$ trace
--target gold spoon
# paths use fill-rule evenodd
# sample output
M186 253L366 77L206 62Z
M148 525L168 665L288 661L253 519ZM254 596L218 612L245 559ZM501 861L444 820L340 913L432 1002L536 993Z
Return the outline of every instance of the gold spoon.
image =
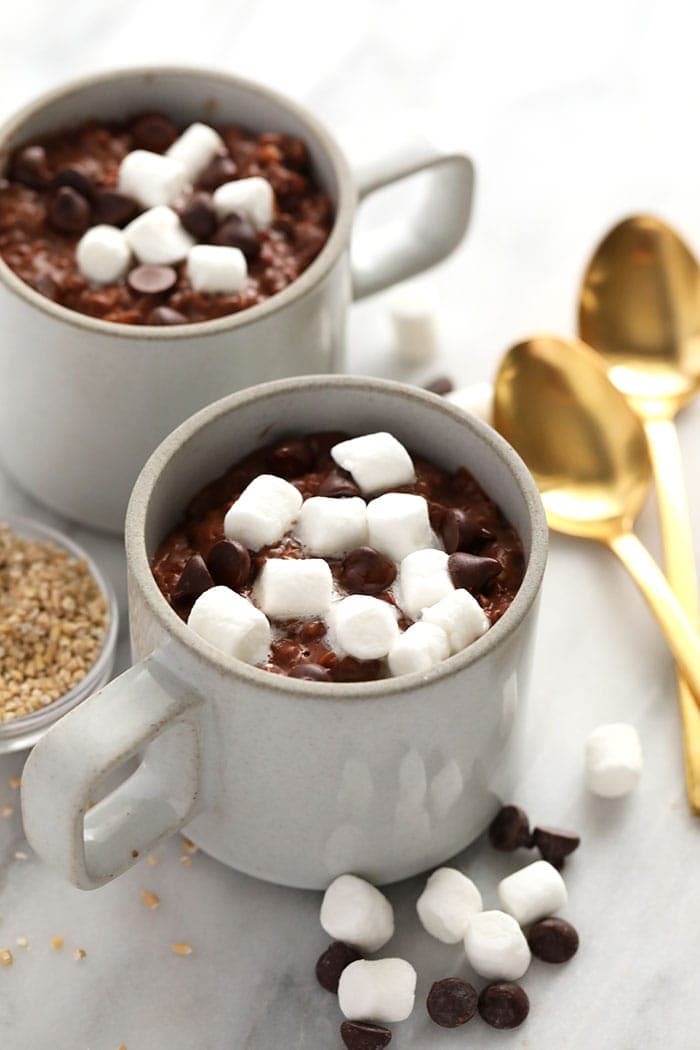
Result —
M579 300L579 331L583 339L605 357L611 379L642 419L656 485L667 578L693 626L700 626L695 563L685 482L677 433L673 420L679 409L694 396L700 385L700 267L690 250L672 228L650 215L633 216L612 229L596 249L584 277ZM688 797L693 811L700 815L700 714L683 679L679 675L679 700L682 723Z
M554 336L539 336L511 347L501 364L495 382L494 425L520 454L534 476L540 490L550 527L560 532L601 542L616 554L635 580L655 615L693 693L700 703L700 639L687 619L662 572L631 529L645 499L652 473L643 428L622 393L610 382L603 359L583 343Z

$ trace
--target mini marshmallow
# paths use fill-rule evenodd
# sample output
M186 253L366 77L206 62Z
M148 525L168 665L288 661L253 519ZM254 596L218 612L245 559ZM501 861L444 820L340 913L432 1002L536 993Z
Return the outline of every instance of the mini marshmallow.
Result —
M320 921L323 928L329 936L354 946L367 953L376 952L390 940L394 932L394 913L390 902L378 889L368 882L354 875L346 874L336 878L326 889L321 906Z
M465 950L468 962L479 975L490 980L517 981L526 973L531 960L531 955L526 938L517 922L510 915L498 910L480 912L472 916L467 928L464 940Z
M245 257L241 250L235 247L203 244L197 244L191 248L187 257L187 273L194 290L205 293L234 294L242 288L247 278L247 265Z
M251 481L228 511L224 520L224 532L227 539L237 540L253 551L263 547L277 542L289 529L298 516L303 500L300 491L285 480L273 475L262 474Z
M426 363L434 357L437 351L437 326L434 305L431 298L415 289L397 291L389 298L389 309L394 331L397 356L405 364L414 365Z
M389 669L394 676L427 670L444 660L450 655L449 644L445 630L435 625L423 622L417 622L408 627L399 637L392 647L388 655Z
M444 551L428 548L415 551L408 555L402 560L399 571L398 590L399 603L406 615L413 619L417 619L423 609L434 605L444 597L455 589L448 570L448 556Z
M521 926L527 925L554 914L566 904L568 896L562 876L548 861L540 860L532 863L501 880L498 886L499 899L505 911L512 915Z
M310 497L303 504L295 531L297 537L310 553L322 556L340 556L357 547L367 544L367 510L365 501L359 497L340 498L330 497Z
M194 182L215 156L225 151L225 144L216 131L209 126L199 122L195 122L189 126L167 150L165 155L183 164L190 181Z
M481 895L477 887L466 875L454 868L444 867L437 870L428 878L425 888L419 898L416 905L419 918L424 928L430 935L447 944L455 944L464 938L469 924L474 915L482 911L483 904Z
M341 972L338 988L338 1002L342 1013L348 1020L385 1024L403 1021L409 1017L414 1007L417 976L415 969L406 961L397 957L372 961L359 960L352 963Z
M394 436L386 432L376 432L341 442L331 448L331 456L338 466L349 472L363 493L373 494L416 482L416 476L412 461L406 449Z
M399 629L394 608L386 602L374 597L365 595L351 595L335 603L331 611L331 622L338 647L346 653L360 660L378 659L387 656L399 636Z
M120 165L118 179L118 188L120 192L133 198L146 208L170 204L181 194L188 184L188 173L183 163L178 159L145 150L135 150L124 157Z
M420 549L434 548L435 542L429 519L428 505L423 496L404 493L387 493L371 501L367 506L368 535L370 545L396 562L401 562L410 554Z
M125 228L124 233L131 248L141 263L160 265L171 265L185 258L195 242L181 224L178 216L171 208L161 205L150 209L138 216Z
M476 599L466 589L457 589L448 594L434 605L423 610L422 620L439 626L446 632L452 654L459 652L482 636L489 628L490 622Z
M493 402L494 392L493 385L488 382L479 382L452 391L445 395L445 399L466 413L476 417L489 425L493 427Z
M131 259L131 250L123 231L113 226L101 224L92 227L81 237L76 250L76 260L81 273L93 284L107 284L120 280L127 272Z
M267 656L271 642L271 628L266 616L246 598L226 586L216 586L207 590L197 598L189 615L188 626L206 641L221 651L250 664L260 664Z
M643 757L640 739L634 726L624 723L599 725L587 738L585 747L586 775L587 786L594 794L607 798L620 797L630 792L637 784L641 775L643 763Z
M303 619L323 615L330 609L333 587L332 575L328 563L322 559L273 558L266 561L256 580L253 593L256 602L268 616L277 619Z
M247 219L260 231L266 228L273 222L275 198L271 184L262 176L254 176L225 183L217 188L213 194L213 204L220 220L233 213L239 214Z

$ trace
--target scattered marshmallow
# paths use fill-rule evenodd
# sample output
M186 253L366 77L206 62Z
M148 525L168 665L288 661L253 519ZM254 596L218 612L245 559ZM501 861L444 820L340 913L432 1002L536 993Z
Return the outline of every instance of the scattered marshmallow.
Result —
M338 498L332 497L311 497L304 502L295 531L298 538L310 553L322 556L340 556L357 547L367 544L367 505L361 497Z
M390 650L388 656L388 663L391 674L395 676L428 670L444 660L450 655L449 643L445 631L436 625L421 621L411 625L399 637Z
M371 546L396 562L402 562L404 558L415 551L435 547L435 539L430 525L428 505L424 497L412 494L392 492L379 496L367 505L367 515L369 542Z
M149 209L138 216L125 228L124 233L131 248L142 264L171 265L184 259L195 244L194 240L181 224L178 215L171 209L163 204Z
M247 264L243 252L236 247L201 244L196 244L190 250L187 257L187 273L193 288L197 291L205 293L235 294L244 286L247 276Z
M256 602L268 616L277 619L303 619L325 614L330 608L333 590L333 581L329 563L321 559L273 558L266 561L256 580L253 593Z
M101 224L89 228L79 241L76 251L76 260L81 273L93 284L108 284L119 280L125 276L131 260L131 250L123 231L110 225Z
M423 621L439 626L447 633L451 654L459 652L482 636L489 628L490 622L478 602L468 591L460 588L449 593L434 605L423 610L422 617Z
M174 159L183 165L190 181L194 182L215 156L224 152L226 148L224 142L215 130L209 126L199 122L195 122L189 126L169 148L166 152L166 156Z
M446 944L455 944L464 938L469 924L474 915L482 911L483 904L481 895L477 887L466 875L454 868L444 867L437 870L428 878L425 888L419 898L416 905L419 918L423 926L429 934Z
M360 960L353 962L342 971L338 987L338 1001L342 1013L350 1020L388 1024L406 1020L413 1011L417 978L416 970L405 960L397 958L374 960Z
M426 364L436 355L438 343L437 325L434 305L431 298L413 288L394 292L389 301L389 309L394 331L397 356L401 362L410 365Z
M395 609L386 602L374 597L365 595L351 595L335 603L332 609L332 625L338 646L343 651L359 660L379 659L387 656L400 634Z
M467 926L464 942L465 950L468 962L479 975L490 980L517 981L526 973L531 960L531 953L526 939L519 925L513 917L499 910L489 910L473 915Z
M489 425L493 426L494 408L493 410L494 388L490 382L479 382L452 391L445 395L445 399L466 413L476 417Z
M398 590L399 602L406 615L413 619L417 619L423 609L434 605L455 589L448 568L448 556L444 551L428 548L414 551L402 560L399 571Z
M224 520L224 531L227 538L237 540L253 551L276 542L288 531L300 512L303 500L301 493L292 484L276 476L263 474L251 481L228 511Z
M321 906L320 921L323 928L331 937L354 946L368 953L376 952L390 940L394 932L394 915L391 903L378 889L364 879L346 873L336 878L326 889Z
M377 432L343 441L331 448L331 456L338 466L349 472L364 494L373 494L416 482L416 476L412 461L406 449L393 435L387 432Z
M634 789L640 779L643 763L642 747L637 730L631 724L623 723L599 725L587 738L585 747L586 775L587 785L592 792L602 797L611 798L621 797Z
M558 911L567 903L568 894L562 877L553 865L543 859L532 863L501 880L498 886L499 899L505 911L512 915L521 926L529 924L551 915Z
M226 586L215 586L207 590L197 598L189 615L188 624L198 635L221 651L250 664L260 664L267 656L271 642L271 628L266 616L246 598Z
M124 157L120 165L118 179L118 187L120 192L133 198L146 208L170 204L181 194L188 184L188 174L184 164L178 159L145 150L135 150Z
M233 213L239 214L247 219L260 231L266 228L273 222L275 198L271 184L262 176L253 176L228 182L218 187L213 194L213 204L220 220Z

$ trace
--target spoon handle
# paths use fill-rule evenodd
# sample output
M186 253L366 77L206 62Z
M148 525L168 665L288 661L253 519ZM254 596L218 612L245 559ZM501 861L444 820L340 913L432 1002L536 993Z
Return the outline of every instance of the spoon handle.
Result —
M670 648L697 703L700 704L700 639L680 605L662 572L652 557L636 536L630 532L618 534L609 540L609 546L618 557L634 579L655 615L664 633Z
M645 420L645 430L653 467L663 542L666 577L692 625L697 628L699 620L695 562L685 481L680 448L675 424L668 420ZM700 712L683 677L679 675L679 703L683 734L683 742L688 799L694 813L700 815Z

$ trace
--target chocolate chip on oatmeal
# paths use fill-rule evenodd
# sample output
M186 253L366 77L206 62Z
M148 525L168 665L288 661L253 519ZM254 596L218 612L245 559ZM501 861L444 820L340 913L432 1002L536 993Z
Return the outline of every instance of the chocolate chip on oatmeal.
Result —
M236 214L232 214L226 218L213 237L213 241L218 245L239 248L249 261L258 256L260 251L260 241L255 227L245 218Z
M268 455L268 462L271 470L285 478L291 478L296 477L308 471L311 467L312 455L308 443L297 439L291 439L283 442L273 448Z
M502 851L513 851L521 847L530 848L532 844L528 816L521 808L514 805L505 805L499 812L489 826L488 834L491 845L496 849Z
M346 1021L342 1023L340 1031L342 1040L348 1050L382 1050L390 1044L392 1037L391 1030L383 1026L353 1021Z
M492 1027L499 1029L514 1029L523 1023L529 1012L529 999L523 988L515 982L498 982L485 987L479 996L478 1009L483 1020Z
M577 849L580 843L580 837L572 832L560 829L538 826L533 830L532 837L533 843L539 850L543 859L547 861L559 870L564 866L565 858Z
M477 1009L478 997L475 988L468 982L460 978L447 978L433 983L427 998L427 1011L432 1020L441 1027L450 1028L456 1028L468 1022L474 1015Z
M13 180L33 189L44 189L51 182L52 177L44 148L39 145L31 145L22 149L15 158L11 167L10 174Z
M441 532L446 551L450 554L460 551L467 551L480 541L492 538L492 533L465 511L457 508L448 508L444 517Z
M302 680L319 681L329 681L331 677L329 670L317 664L311 663L301 663L293 667L289 672L289 677Z
M481 557L465 552L457 552L450 554L448 560L448 569L453 585L457 588L467 589L471 594L476 595L480 593L484 585L500 573L501 569L500 563L496 559L488 557Z
M579 946L579 938L576 929L564 919L551 917L539 921L532 926L528 935L528 941L532 954L540 960L554 964L559 964L570 960L577 951Z
M128 273L127 282L134 292L139 294L152 295L164 293L174 286L177 280L177 271L169 265L142 264L135 267Z
M334 941L321 955L317 961L315 971L318 982L326 990L333 993L337 993L339 980L342 972L351 963L361 959L362 955L353 947L341 941Z
M86 231L91 222L91 209L88 200L80 193L69 186L60 186L54 196L49 207L49 219L52 226L59 232L69 234L80 234Z
M163 153L171 146L178 136L177 130L174 124L163 115L158 113L146 113L136 118L130 125L134 148L147 150L152 152Z
M217 216L209 195L205 193L195 193L186 203L180 212L180 220L184 228L198 240L205 241L209 239L215 231L217 226Z
M59 171L53 180L53 186L57 189L63 186L67 186L75 190L89 201L93 198L94 187L91 181L84 173L77 169L68 167Z
M188 318L175 309L165 306L157 306L149 312L146 318L146 323L150 325L177 325L187 323Z
M251 565L251 559L248 551L239 541L224 539L214 544L207 555L206 565L214 581L218 584L227 586L236 591L240 590L246 582L250 573Z
M330 470L321 483L318 490L318 495L330 497L351 497L360 495L360 489L352 480L351 476L340 470Z
M133 219L140 210L137 202L132 198L115 190L107 189L96 190L93 199L93 211L95 222L121 227L125 225Z
M197 180L197 186L206 190L213 191L224 183L235 179L238 173L238 169L236 164L233 159L227 156L220 156L212 158L212 160L202 172Z
M339 577L340 584L349 592L355 594L377 595L387 590L393 582L396 576L396 568L395 564L378 551L369 546L361 546L349 552L342 562Z
M454 385L451 379L446 376L438 376L424 386L424 390L443 396L454 390Z
M194 554L189 558L184 567L177 583L173 591L173 598L178 601L193 601L207 590L215 585L203 557L199 554Z

